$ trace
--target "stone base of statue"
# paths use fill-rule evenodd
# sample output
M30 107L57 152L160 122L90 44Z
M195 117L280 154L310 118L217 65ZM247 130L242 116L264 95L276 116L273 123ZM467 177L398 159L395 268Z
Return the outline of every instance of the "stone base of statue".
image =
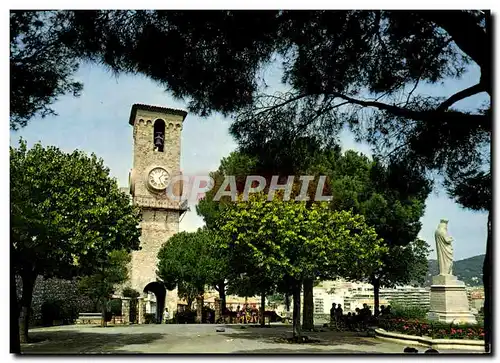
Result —
M432 281L430 297L430 310L427 316L427 319L447 323L466 324L473 324L477 323L475 316L471 313L464 282L458 280L456 276L450 275L440 275L432 277Z

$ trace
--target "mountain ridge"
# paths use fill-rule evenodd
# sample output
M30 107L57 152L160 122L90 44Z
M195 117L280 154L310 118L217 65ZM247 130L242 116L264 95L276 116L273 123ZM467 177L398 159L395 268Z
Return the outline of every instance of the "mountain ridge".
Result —
M453 275L457 276L459 280L463 281L466 285L471 286L483 286L482 275L482 271L485 254L481 254L460 260L454 262L452 271ZM438 263L436 259L428 259L428 274L424 286L430 286L432 277L439 274Z

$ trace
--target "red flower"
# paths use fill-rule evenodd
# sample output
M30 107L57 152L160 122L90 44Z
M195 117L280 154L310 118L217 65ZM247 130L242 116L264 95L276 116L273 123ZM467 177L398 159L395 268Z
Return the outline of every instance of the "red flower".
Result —
M484 336L485 335L483 331L482 333L481 331L480 336Z
M409 328L406 324L403 328L406 330Z

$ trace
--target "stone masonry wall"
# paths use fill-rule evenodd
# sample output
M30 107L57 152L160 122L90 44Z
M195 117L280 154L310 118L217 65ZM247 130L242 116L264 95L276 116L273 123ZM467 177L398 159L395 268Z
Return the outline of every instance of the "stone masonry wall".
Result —
M143 210L143 220L141 223L142 233L140 238L141 242L141 250L132 252L132 267L130 275L132 288L142 293L143 289L148 283L156 281L157 255L160 248L167 240L179 231L179 221L178 212L174 211L146 210Z

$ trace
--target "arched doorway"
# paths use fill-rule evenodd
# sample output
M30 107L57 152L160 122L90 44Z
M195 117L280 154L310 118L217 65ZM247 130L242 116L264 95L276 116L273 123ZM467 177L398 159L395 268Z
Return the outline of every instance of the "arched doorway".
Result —
M151 282L145 286L143 292L146 293L150 292L155 294L156 299L157 303L156 314L156 323L161 324L163 320L163 313L165 305L166 289L163 283L159 282Z

